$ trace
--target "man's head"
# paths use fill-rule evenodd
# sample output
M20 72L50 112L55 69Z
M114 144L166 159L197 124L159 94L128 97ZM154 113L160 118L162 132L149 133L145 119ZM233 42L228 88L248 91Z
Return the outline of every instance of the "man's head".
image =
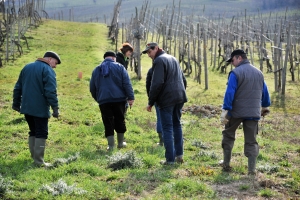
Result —
M50 65L52 68L56 68L56 67L57 64L61 64L61 62L60 58L58 54L52 51L48 51L44 54L43 58L49 59L48 60L48 61Z
M131 57L132 54L134 49L131 44L126 42L127 43L123 43L121 48L120 49L121 52L127 57Z
M247 57L245 51L241 49L237 49L232 52L230 58L225 62L231 63L235 66L237 66L242 60L247 59Z
M107 51L107 53L106 51L103 57L104 59L109 58L113 59L115 61L116 60L116 56L115 52L111 51Z
M158 44L154 42L149 42L151 43L146 44L146 48L141 52L144 54L146 54L147 53L149 57L152 57L150 58L154 59L157 52L159 48Z

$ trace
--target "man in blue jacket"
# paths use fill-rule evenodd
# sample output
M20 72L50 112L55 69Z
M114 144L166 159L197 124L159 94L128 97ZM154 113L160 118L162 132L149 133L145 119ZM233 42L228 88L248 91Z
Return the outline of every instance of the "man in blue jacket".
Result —
M240 124L243 123L244 138L244 153L248 160L248 174L255 175L256 159L259 153L259 147L256 138L258 131L258 122L261 116L265 116L269 113L270 99L269 93L262 72L251 64L247 58L246 53L240 49L232 51L230 58L227 61L236 67L229 73L228 83L224 98L221 117L221 123L226 126L222 133L223 137L222 142L223 154L224 158L223 163L223 171L230 171L231 169L230 164L232 148L233 148L235 139L235 133Z
M151 84L149 92L147 111L151 112L154 102L158 106L160 114L163 132L163 136L165 151L165 156L166 160L162 161L161 164L174 164L175 162L182 163L183 161L183 140L182 129L180 121L182 112L182 107L187 100L184 81L184 77L178 62L176 58L166 53L159 47L157 43L151 42L146 45L146 47L142 53L147 54L153 61L152 68L153 68Z
M112 151L114 147L114 131L118 132L117 133L118 148L126 147L126 142L124 142L124 134L126 131L125 116L124 118L125 109L125 105L127 101L130 107L130 109L134 102L134 94L132 86L130 80L129 76L125 68L120 64L116 62L116 54L111 51L107 51L104 55L104 61L98 66L93 70L92 75L90 82L90 91L92 96L94 100L98 102L100 108L102 119L105 129L105 136L108 142L108 146L107 150Z
M20 113L24 114L30 130L28 141L30 152L35 164L42 166L50 166L50 164L44 162L44 155L46 140L48 137L48 120L50 117L50 105L53 111L52 117L58 118L59 114L59 108L57 94L56 75L53 69L56 65L61 63L59 55L52 51L47 51L43 58L39 58L34 62L28 64L22 69L17 82L16 82L13 93L13 103L12 108Z

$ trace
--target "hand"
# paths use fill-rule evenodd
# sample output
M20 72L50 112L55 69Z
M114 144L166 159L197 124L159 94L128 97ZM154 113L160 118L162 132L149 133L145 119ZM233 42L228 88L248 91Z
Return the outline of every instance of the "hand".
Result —
M17 106L12 105L12 109L18 112L20 112L20 107L15 107Z
M262 107L261 112L261 116L264 117L270 113L270 111L268 107Z
M134 102L134 100L129 100L128 103L131 110L131 108Z
M52 116L56 118L60 117L59 116L59 109L60 108L56 107L52 109L54 110L53 111Z
M146 109L147 109L148 112L151 112L152 110L152 106L148 105Z
M226 110L222 109L222 112L220 118L221 124L223 125L227 124L229 120L226 118L228 111L229 110Z

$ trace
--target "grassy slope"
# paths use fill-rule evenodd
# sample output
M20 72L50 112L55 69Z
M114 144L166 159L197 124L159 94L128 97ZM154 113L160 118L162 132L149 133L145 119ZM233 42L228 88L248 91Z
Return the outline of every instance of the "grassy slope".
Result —
M157 136L155 129L155 113L149 113L145 111L147 100L145 90L145 75L152 62L144 54L142 58L143 77L141 81L136 80L135 75L130 72L136 97L135 105L128 113L127 119L128 131L125 136L129 147L118 152L126 152L133 149L145 164L141 169L127 169L116 171L112 171L106 168L107 164L106 140L103 136L104 128L102 124L98 107L91 97L88 88L90 75L95 66L102 61L102 56L105 50L114 49L106 38L107 29L104 25L49 21L45 22L38 28L26 33L30 38L30 49L20 58L0 69L0 167L0 173L6 180L12 180L11 192L6 192L4 198L11 199L51 199L52 195L38 190L45 184L50 184L61 179L89 192L82 195L71 194L71 199L97 199L101 198L116 199L211 199L235 197L242 193L250 197L266 196L279 198L296 196L299 191L300 168L299 150L299 129L296 125L299 121L299 83L288 83L285 105L281 103L283 99L272 93L273 106L271 115L264 121L264 134L259 133L258 138L261 149L258 166L265 166L265 170L252 185L247 178L246 160L243 154L243 138L242 131L238 129L232 164L235 170L232 174L224 174L216 164L222 158L220 142L222 128L219 123L218 116L213 118L201 118L187 112L182 117L185 141L185 162L182 166L168 167L163 167L158 164L160 160L164 158L164 148L156 146ZM49 136L46 153L45 160L53 162L56 158L66 158L79 152L81 157L74 162L49 170L33 167L27 147L27 136L28 128L23 116L12 111L11 107L13 86L24 64L42 56L46 50L53 50L60 54L63 63L56 68L58 84L58 92L62 117L58 120L51 118L49 125ZM204 80L202 76L202 85L198 85L189 76L187 90L189 101L185 106L211 104L216 108L221 104L226 82L227 75L221 75L215 72L209 71L209 90L204 90ZM266 74L266 78L271 91L274 91L271 74ZM267 173L267 165L278 167L276 172ZM266 187L258 187L258 183L269 181ZM70 199L70 195L62 195L55 199ZM83 72L82 80L76 79L79 71ZM274 190L268 189L272 186L276 186Z

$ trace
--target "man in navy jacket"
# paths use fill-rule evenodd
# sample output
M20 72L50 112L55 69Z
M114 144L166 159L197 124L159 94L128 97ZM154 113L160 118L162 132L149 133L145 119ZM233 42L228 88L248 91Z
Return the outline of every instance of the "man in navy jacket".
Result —
M124 118L125 109L125 105L127 101L130 107L134 104L134 94L132 86L130 80L129 76L125 68L120 64L116 62L116 54L111 51L107 51L104 55L104 61L98 66L93 70L90 82L90 90L91 94L95 101L97 101L99 105L105 130L105 136L108 142L108 146L107 150L111 151L114 147L114 131L117 131L118 148L126 147L126 142L124 142L124 134L126 131L125 116Z

